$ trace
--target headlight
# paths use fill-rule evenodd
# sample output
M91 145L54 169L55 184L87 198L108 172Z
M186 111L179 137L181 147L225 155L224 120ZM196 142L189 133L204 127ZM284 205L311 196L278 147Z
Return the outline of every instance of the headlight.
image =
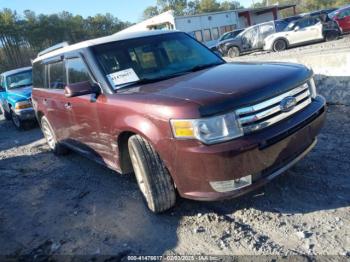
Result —
M20 101L22 102L17 102L15 105L15 109L18 110L32 107L32 105L30 101Z
M315 82L313 78L311 78L310 81L309 87L312 99L313 97L314 99L317 95L316 87Z
M236 120L236 117L234 113L228 113L228 114L206 118L200 119L181 119L171 120L171 124L173 132L175 138L182 139L196 139L206 144L212 144L230 140L239 137L243 135L243 131L241 127Z

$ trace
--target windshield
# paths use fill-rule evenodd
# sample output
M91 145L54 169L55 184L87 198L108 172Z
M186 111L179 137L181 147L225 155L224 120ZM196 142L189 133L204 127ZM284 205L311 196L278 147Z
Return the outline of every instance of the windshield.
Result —
M32 70L28 70L30 71L25 71L15 74L7 76L6 80L7 88L10 89L14 89L29 86L33 85L32 84Z
M127 86L132 83L136 83L144 81L151 82L173 77L190 72L199 70L225 62L222 59L196 41L185 33L170 33L127 40L109 43L97 46L93 48L98 61L111 84L116 89Z

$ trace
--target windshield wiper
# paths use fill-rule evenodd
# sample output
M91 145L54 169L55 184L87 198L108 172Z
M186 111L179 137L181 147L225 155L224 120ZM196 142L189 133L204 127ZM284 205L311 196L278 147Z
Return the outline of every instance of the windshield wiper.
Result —
M15 89L25 87L33 85L31 84L33 83L29 84L18 85L11 88L9 89Z
M185 72L181 72L160 77L156 78L142 78L137 81L128 83L122 85L115 89L118 90L126 88L129 88L136 85L152 83L160 81L165 80L182 75L188 73L186 70Z
M208 68L220 65L224 63L225 62L219 62L221 63L216 63L204 64L195 66L188 70L189 71L194 72L202 70Z

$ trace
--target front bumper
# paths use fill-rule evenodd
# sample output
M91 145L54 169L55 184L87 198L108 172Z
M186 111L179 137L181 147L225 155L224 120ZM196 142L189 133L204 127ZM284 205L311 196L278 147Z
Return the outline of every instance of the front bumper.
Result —
M176 141L175 151L175 158L172 165L168 167L173 177L178 190L181 196L187 198L206 201L213 200L217 200L234 197L244 194L261 186L282 173L308 153L316 143L316 138L325 120L325 101L323 97L318 96L308 107L275 125L260 131L229 142L208 146L199 143L195 141ZM246 187L232 191L222 193L214 191L208 182L215 181L226 181L241 178L252 174L252 184Z
M27 108L25 109L15 110L15 114L19 117L20 120L34 120L36 118L34 109L32 108Z

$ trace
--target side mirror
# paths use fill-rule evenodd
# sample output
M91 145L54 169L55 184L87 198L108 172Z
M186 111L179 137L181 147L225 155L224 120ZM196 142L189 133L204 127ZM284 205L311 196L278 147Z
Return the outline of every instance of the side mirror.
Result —
M95 94L99 92L99 87L98 87L95 85L91 85L89 81L83 81L85 82L81 82L72 84L66 86L64 90L64 93L66 97L73 97L85 95L90 94Z
M300 27L298 26L297 25L294 29L295 32L299 31Z

